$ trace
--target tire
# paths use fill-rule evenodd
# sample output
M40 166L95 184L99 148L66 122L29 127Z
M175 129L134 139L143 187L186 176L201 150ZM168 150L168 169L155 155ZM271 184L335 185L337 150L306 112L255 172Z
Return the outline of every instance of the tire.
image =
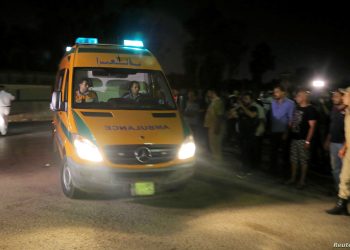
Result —
M73 178L71 170L67 162L66 157L62 162L61 172L60 177L62 190L65 196L72 199L76 199L81 198L83 194L81 190L80 190L75 186L73 182Z

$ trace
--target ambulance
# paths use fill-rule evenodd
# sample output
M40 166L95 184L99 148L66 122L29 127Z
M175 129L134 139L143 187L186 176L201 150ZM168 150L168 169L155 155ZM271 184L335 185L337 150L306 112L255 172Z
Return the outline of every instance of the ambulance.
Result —
M195 172L195 154L196 146L190 129L183 119L173 98L170 87L161 66L151 52L143 47L143 41L125 40L123 45L100 44L96 38L77 38L74 46L66 48L66 52L60 63L50 105L51 110L54 111L53 126L53 135L54 145L61 162L60 175L60 180L63 192L68 198L78 198L87 193L114 192L126 192L131 195L138 196L153 195L160 192L183 187ZM134 88L138 91L135 95Z

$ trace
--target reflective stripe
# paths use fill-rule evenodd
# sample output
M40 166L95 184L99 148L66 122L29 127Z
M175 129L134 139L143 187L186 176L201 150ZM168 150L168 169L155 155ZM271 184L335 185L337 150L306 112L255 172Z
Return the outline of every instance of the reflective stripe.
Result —
M88 127L81 117L78 114L78 113L73 110L73 116L78 129L79 134L84 137L88 139L96 145L96 140Z
M71 134L63 122L60 117L56 114L56 117L58 122L58 126L60 126L65 135L70 142L72 142L72 138Z

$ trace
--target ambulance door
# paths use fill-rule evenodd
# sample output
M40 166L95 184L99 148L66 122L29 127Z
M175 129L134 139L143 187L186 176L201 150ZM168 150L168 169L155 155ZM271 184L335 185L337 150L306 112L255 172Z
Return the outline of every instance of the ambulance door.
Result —
M55 91L59 91L62 93L61 97L61 101L65 108L64 108L60 111L56 111L55 117L54 120L55 132L56 130L55 137L56 145L58 146L61 156L63 156L64 152L64 146L68 139L67 137L69 133L68 132L68 116L67 112L68 108L68 99L69 77L69 70L67 69L64 69L60 70L57 77L57 81L55 87Z

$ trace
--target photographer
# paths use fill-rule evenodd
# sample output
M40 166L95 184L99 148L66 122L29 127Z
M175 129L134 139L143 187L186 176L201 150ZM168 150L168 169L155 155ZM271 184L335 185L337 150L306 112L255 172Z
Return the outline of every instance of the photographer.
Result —
M256 131L259 124L258 109L254 104L252 94L248 92L242 94L241 99L237 101L237 106L231 112L232 116L237 119L238 138L239 137L242 159L242 164L244 169L248 170L256 167L257 151L256 135Z

